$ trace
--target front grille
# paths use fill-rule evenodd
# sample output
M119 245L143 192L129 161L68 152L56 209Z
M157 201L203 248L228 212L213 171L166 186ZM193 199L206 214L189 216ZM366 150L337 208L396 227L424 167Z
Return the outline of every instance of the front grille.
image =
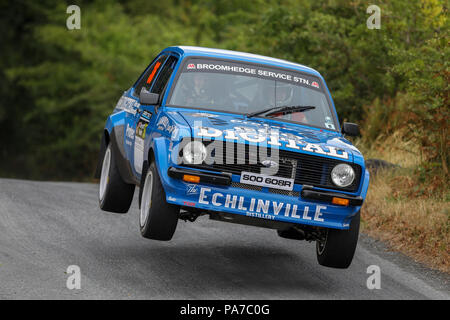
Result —
M233 187L246 189L250 190L259 191L263 190L261 186L258 186L246 184L236 182L232 182L231 185Z
M300 192L298 191L290 191L286 190L278 189L269 188L269 192L272 193L284 195L289 196L296 197L298 198L300 196Z
M284 195L288 196L297 197L297 199L300 195L300 192L296 191L292 191L286 190L277 189L269 188L269 192L272 193ZM239 188L256 191L262 191L262 187L260 186L251 185L237 182L232 182L231 185L233 187Z
M275 176L294 179L296 184L306 185L348 191L355 191L359 185L361 174L361 167L355 164L335 159L289 151L278 149L279 154L278 171ZM189 165L191 167L240 175L242 171L256 173L260 173L264 167L261 162L271 156L272 149L244 144L223 143L223 150L222 155L213 153L210 155L216 159L213 161L207 159L204 164L196 165ZM356 177L354 181L350 186L343 188L337 187L331 180L330 172L338 163L345 163L353 167ZM265 159L261 155L268 155ZM235 150L227 150L228 147ZM222 159L221 164L218 160ZM209 165L205 163L213 163Z

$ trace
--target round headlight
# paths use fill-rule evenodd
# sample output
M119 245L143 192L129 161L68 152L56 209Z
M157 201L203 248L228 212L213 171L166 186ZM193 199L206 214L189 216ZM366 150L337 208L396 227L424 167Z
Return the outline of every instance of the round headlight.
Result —
M201 164L206 158L206 148L202 142L198 141L192 141L185 145L183 149L183 158L186 164Z
M333 169L331 173L331 178L334 184L340 187L346 187L350 185L351 185L355 178L355 173L353 169L350 165L346 164L337 164Z

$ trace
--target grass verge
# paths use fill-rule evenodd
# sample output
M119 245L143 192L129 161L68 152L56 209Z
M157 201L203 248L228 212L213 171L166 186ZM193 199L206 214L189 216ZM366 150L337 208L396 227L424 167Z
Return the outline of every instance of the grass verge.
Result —
M372 174L368 194L361 211L362 223L361 231L374 238L385 241L392 250L399 251L432 268L445 272L450 274L450 257L449 246L450 216L449 185L446 177L437 173L424 173L420 163L420 158L410 143L401 142L400 135L394 135L385 140L381 147L366 148L362 145L358 145L367 159L372 157L385 160L400 165L400 169L378 170L376 174Z

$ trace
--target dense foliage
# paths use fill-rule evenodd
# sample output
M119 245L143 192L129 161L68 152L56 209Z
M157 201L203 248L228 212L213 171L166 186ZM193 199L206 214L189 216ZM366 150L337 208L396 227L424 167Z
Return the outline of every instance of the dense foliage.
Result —
M433 164L448 175L449 149L448 131L449 123L449 26L446 1L432 0L355 1L333 0L254 0L250 1L234 0L180 0L152 1L146 0L114 1L0 1L0 27L2 34L0 57L0 136L1 150L0 175L45 179L90 179L95 166L101 131L106 117L123 91L134 82L145 67L160 50L170 45L182 44L224 48L263 54L302 63L318 70L326 78L341 119L364 122L365 143L372 143L400 128L407 128L405 139L415 139L421 147L424 164ZM81 30L66 29L67 5L77 3L81 9ZM368 29L366 8L371 4L377 4L381 9L381 29Z

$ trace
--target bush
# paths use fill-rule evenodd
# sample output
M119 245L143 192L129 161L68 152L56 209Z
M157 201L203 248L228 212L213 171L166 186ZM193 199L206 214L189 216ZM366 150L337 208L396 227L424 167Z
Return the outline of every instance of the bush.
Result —
M365 144L379 143L401 127L406 140L414 140L420 146L424 162L438 166L448 175L449 148L448 133L448 101L449 69L448 22L444 0L397 0L378 4L382 11L381 30L369 30L366 26L367 15L365 2L298 0L244 1L168 0L163 6L143 0L117 1L81 1L82 30L68 31L65 23L68 1L58 2L46 0L41 2L21 1L0 4L1 23L5 41L0 52L0 142L2 146L0 174L41 179L70 179L81 180L91 177L96 161L99 139L106 117L120 95L139 75L144 68L161 49L173 44L198 45L259 53L308 65L320 71L327 81L341 119L364 122Z

